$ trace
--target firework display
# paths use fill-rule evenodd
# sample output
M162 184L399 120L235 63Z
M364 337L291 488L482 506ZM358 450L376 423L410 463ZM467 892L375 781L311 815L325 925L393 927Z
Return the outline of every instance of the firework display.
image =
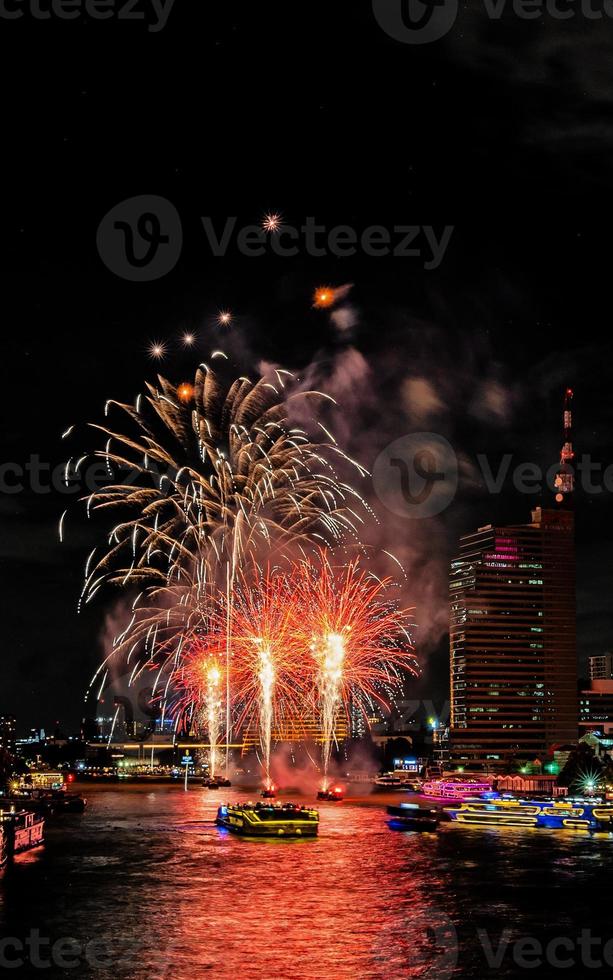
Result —
M89 602L105 584L133 593L130 616L93 681L102 691L112 659L122 657L131 670L130 681L148 671L153 671L153 697L174 720L176 730L207 732L212 776L217 772L220 745L226 744L226 768L232 732L257 731L265 786L271 785L270 763L273 734L289 722L296 730L305 714L320 719L324 789L339 718L357 710L367 719L376 704L390 704L401 685L403 672L416 672L407 614L390 597L392 585L371 575L347 550L360 548L359 527L369 509L355 488L337 475L337 467L365 476L365 470L345 455L317 417L321 404L331 401L324 393L300 390L290 372L278 370L254 383L244 376L228 381L208 365L199 366L193 384L184 380L177 388L163 377L132 405L107 402L107 413L119 409L124 426L94 425L105 445L93 454L105 461L110 483L86 497L87 513L119 514L105 551L95 563L96 551L89 556L81 602Z

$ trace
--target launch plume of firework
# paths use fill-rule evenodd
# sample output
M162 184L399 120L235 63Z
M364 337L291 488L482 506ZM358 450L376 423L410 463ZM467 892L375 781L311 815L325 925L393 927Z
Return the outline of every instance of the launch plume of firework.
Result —
M243 570L237 587L232 610L231 627L233 658L233 689L237 714L236 729L248 729L253 726L258 728L265 785L270 785L270 760L273 726L279 729L290 723L297 724L300 718L305 688L300 654L293 624L294 614L290 589L291 577L278 571L247 575Z
M212 777L217 773L218 749L222 728L222 692L223 672L222 661L218 650L211 650L200 640L188 649L171 675L170 712L177 720L182 719L185 728L190 722L200 731L206 731L209 743L209 773Z
M329 553L321 550L315 563L306 560L294 566L292 573L292 591L294 595L294 629L299 647L310 653L310 676L311 700L319 710L322 732L322 757L325 789L337 720L341 710L350 723L352 711L368 719L376 705L389 705L401 689L404 673L417 675L418 667L411 641L411 610L402 610L389 594L393 583L388 579L378 579L359 566L359 559L337 568L332 565Z

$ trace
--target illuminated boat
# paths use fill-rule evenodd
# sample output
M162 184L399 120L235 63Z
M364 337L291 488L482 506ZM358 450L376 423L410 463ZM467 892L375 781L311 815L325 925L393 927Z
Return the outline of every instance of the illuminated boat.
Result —
M579 830L613 832L613 803L604 803L600 800L559 798L541 800L517 799L503 796L499 798L493 794L490 799L471 799L463 801L457 806L446 806L444 810L452 820L461 824L481 827L504 826L553 829L560 830Z
M276 791L275 786L271 785L271 786L266 787L259 793L262 799L276 799Z
M463 799L483 793L487 793L491 792L491 782L480 781L472 779L461 779L452 778L448 779L440 779L428 781L424 783L421 791L424 795L434 797L440 799Z
M282 804L258 803L224 805L219 807L216 820L217 825L244 836L296 838L313 837L317 835L319 820L319 811L289 803Z
M318 800L339 802L343 800L344 796L343 791L341 787L336 787L332 788L318 790L317 797Z
M393 772L387 772L380 775L374 779L373 784L375 790L387 790L407 792L419 792L421 785L420 780L415 776L408 772L403 770L396 770Z
M433 832L437 830L440 819L440 811L435 808L425 808L416 803L402 803L398 805L391 805L387 807L387 812L390 817L388 824L392 829Z
M0 811L0 823L6 839L8 852L12 854L18 854L39 846L44 842L44 817L30 811L13 809L9 811Z

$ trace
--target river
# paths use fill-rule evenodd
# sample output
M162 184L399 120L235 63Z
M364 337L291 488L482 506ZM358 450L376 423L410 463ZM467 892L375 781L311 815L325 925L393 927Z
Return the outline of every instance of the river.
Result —
M345 978L455 978L610 975L613 967L613 918L610 913L612 838L516 829L481 830L446 824L435 834L402 833L388 829L383 802L371 799L319 804L321 815L319 838L299 842L243 840L216 828L214 820L217 802L249 798L238 791L155 784L82 787L90 802L84 815L66 815L49 823L45 846L19 858L0 875L0 966L10 975L61 977L112 977L116 980L196 980L200 977ZM591 962L612 963L604 970L588 966Z

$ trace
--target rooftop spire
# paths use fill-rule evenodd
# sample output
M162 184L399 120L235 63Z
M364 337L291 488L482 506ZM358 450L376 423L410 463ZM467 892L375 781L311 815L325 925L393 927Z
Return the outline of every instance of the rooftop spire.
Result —
M567 388L565 393L563 419L564 440L560 455L560 468L554 482L556 503L561 506L571 506L574 492L574 455L572 440L572 412L571 407L573 396L572 388Z

